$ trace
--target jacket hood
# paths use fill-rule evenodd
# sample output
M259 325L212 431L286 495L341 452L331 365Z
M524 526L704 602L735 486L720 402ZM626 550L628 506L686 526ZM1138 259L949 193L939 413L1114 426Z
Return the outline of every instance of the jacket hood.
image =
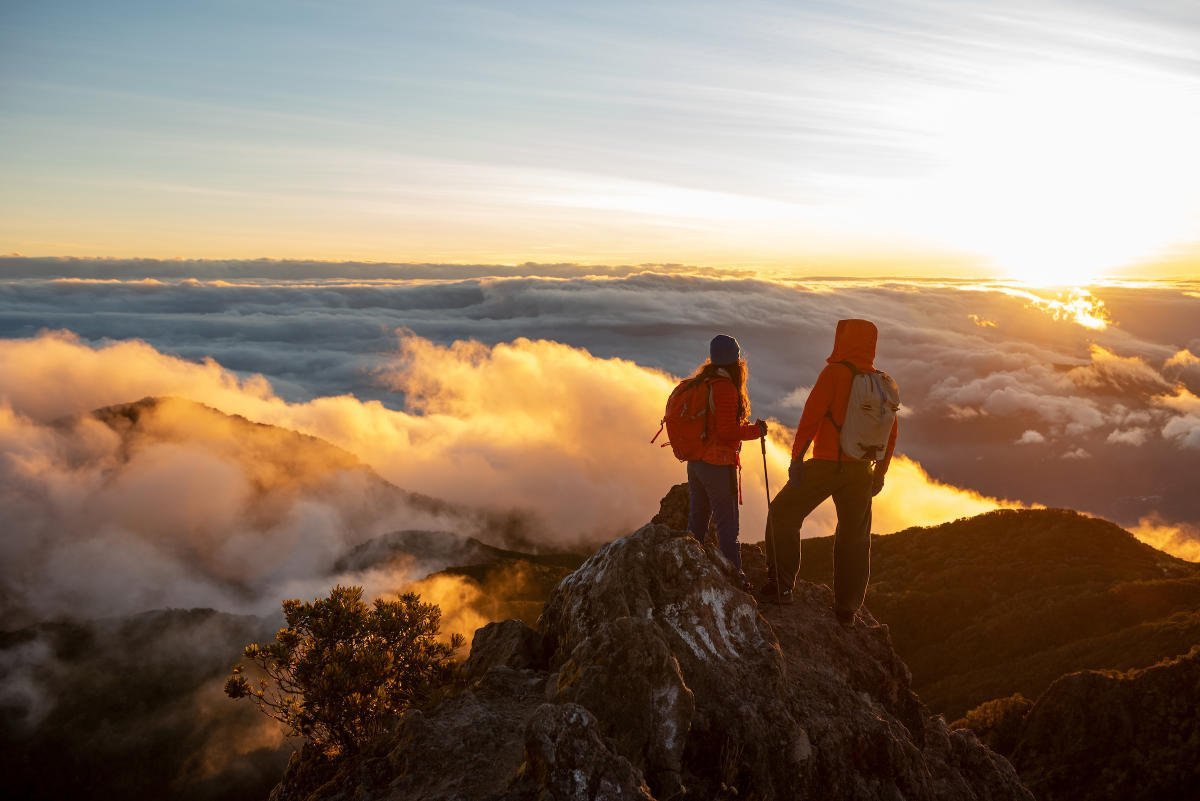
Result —
M844 319L837 322L833 351L826 361L831 364L843 361L849 361L861 370L874 370L873 360L875 355L878 333L876 325L868 320L858 319Z

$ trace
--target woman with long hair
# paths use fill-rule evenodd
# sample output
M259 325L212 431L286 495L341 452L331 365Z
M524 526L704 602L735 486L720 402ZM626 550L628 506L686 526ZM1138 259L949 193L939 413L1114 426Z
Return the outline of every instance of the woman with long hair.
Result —
M742 588L749 591L750 586L741 570L740 550L738 545L740 488L739 475L741 442L766 436L767 426L761 419L749 423L751 406L747 390L748 369L736 339L720 333L710 341L710 358L693 373L690 379L708 384L710 392L707 432L701 459L687 461L689 496L688 528L693 537L703 542L711 520L715 526L721 551L738 570Z

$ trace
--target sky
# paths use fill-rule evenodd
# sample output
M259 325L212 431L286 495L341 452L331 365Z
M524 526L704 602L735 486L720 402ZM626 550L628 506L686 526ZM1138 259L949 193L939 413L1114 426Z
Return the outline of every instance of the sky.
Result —
M0 252L46 257L281 258L395 262L648 264L758 267L805 275L1003 277L1064 284L1102 276L1193 277L1200 248L1200 11L1190 2L606 3L210 2L9 2L0 11Z

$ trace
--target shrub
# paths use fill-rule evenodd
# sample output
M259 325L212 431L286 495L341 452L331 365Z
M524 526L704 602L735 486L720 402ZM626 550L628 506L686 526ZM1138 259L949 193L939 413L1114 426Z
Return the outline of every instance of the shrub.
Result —
M1034 704L1021 694L1017 693L1011 696L988 701L971 710L961 719L951 724L951 728L971 728L981 740L992 749L1006 756L1011 756L1018 743L1025 717L1032 708Z
M235 665L224 689L233 699L250 698L265 713L331 756L355 751L380 732L403 711L427 696L428 691L448 677L451 656L464 640L456 633L448 643L437 641L441 612L437 605L422 602L416 593L407 593L394 600L378 599L370 606L362 600L362 588L338 586L325 598L307 602L286 599L282 605L286 624L269 644L247 644L243 655L261 674L253 681L244 674L244 665Z

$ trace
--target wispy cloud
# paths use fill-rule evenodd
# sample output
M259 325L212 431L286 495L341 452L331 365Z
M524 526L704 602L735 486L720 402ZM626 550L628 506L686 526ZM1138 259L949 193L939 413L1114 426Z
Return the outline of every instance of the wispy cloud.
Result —
M142 9L111 3L102 17L81 4L69 21L29 5L12 18L3 82L10 109L1 165L13 179L0 194L0 247L27 252L104 253L490 260L679 261L792 267L886 252L921 274L977 274L1002 269L1041 279L1127 265L1189 240L1198 207L1189 145L1200 135L1190 57L1200 33L1187 13L1156 5L1153 15L1126 5L922 3L761 4L524 4L518 7L447 4L412 9L370 4L348 16L314 3L268 25L253 10L236 35L187 9Z

